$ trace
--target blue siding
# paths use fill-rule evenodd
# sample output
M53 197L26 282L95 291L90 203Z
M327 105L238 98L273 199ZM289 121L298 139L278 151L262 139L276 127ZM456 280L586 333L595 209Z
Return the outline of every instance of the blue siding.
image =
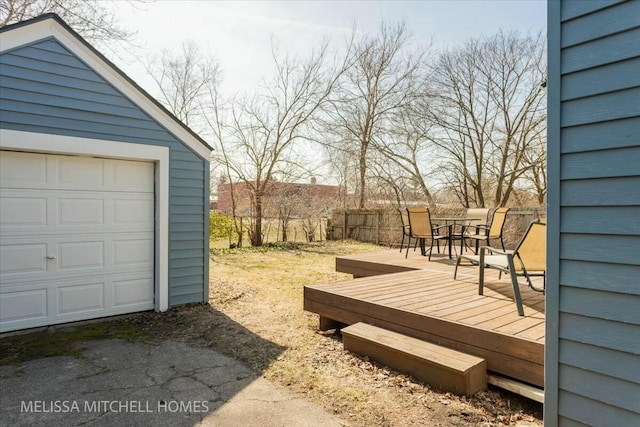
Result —
M173 306L179 304L204 301L209 289L205 279L208 275L208 254L204 243L208 236L208 228L205 223L205 208L208 209L208 160L200 157L54 39L48 39L3 53L0 57L0 89L2 93L0 104L1 126L6 129L163 146L170 148L169 230L169 305Z
M564 284L561 289L560 298L561 303L560 308L564 313L571 313L621 322L630 323L637 322L637 311L640 306L640 296L621 293L610 292L610 290L589 290L582 287L573 288Z
M638 277L640 277L640 267L636 265L618 264L600 262L572 260L563 260L560 277L560 281L565 286L581 287L587 289L606 290L612 292L617 292L632 295L640 295L640 286L638 286Z
M616 207L612 206L597 206L593 207L563 207L561 214L561 232L566 233L585 233L611 235L618 235L635 234L640 235L640 206L634 206ZM610 218L616 218L616 221L610 221Z
M609 351L613 350L628 353L635 356L636 362L640 349L640 343L637 339L640 333L640 326L636 324L631 324L612 321L592 317L588 317L581 314L561 313L559 327L559 333L562 347L562 340L574 341L600 347ZM585 383L585 388L601 386L600 385ZM637 365L628 367L632 369L638 368Z
M560 383L562 388L577 395L585 395L590 398L610 405L614 405L628 411L635 412L640 412L640 400L635 392L636 388L632 382L622 380L604 376L600 374L566 365L560 372ZM596 384L600 384L600 386L585 390L585 379L587 383Z
M574 260L598 262L633 265L637 265L638 261L638 255L637 248L640 247L640 242L638 236L628 235L592 235L587 231L580 233L565 233L561 232L560 251L560 260ZM561 223L561 231L563 226ZM615 220L615 218L609 220Z
M566 22L572 19L604 9L608 8L613 5L624 2L624 0L591 0L587 1L583 0L563 0L560 5L561 9L561 17L562 21Z
M640 16L640 2L634 1L623 3L614 8L607 7L603 9L598 13L591 13L566 21L562 27L561 37L562 47L564 48L582 43L586 41L593 40L637 27L637 16ZM605 3L604 6L611 5Z
M640 86L637 77L634 82L637 87L621 91L608 93L564 102L561 110L563 127L569 127L584 124L615 120L640 116ZM638 54L640 58L640 49ZM640 41L640 33L638 35Z
M599 39L586 43L564 49L562 53L562 60L561 64L563 73L570 73L619 61L634 58L640 55L640 45L637 41L640 36L640 29L635 29L626 33L615 34L608 37ZM598 51L597 55L592 54L596 51Z
M635 118L621 119L611 122L597 123L593 123L561 129L561 137L563 142L561 147L562 153L567 153L597 150L609 148L630 147L637 146L638 141L640 141L640 118L636 117Z
M637 175L640 163L640 146L636 145L635 147L627 147L616 149L566 154L562 156L562 167L561 176L563 180L578 179L596 179L622 177L633 177Z
M640 370L635 369L631 369L635 362L633 354L622 352L611 352L597 346L571 341L567 341L563 346L560 353L560 363L568 366L572 366L593 372L599 372L618 379L636 382L640 382Z
M564 427L573 426L603 426L607 427L612 426L637 426L639 420L637 416L634 412L624 410L619 408L582 395L575 394L568 391L561 394L559 401L559 405L561 409L560 414L559 425Z
M640 58L635 58L627 61L619 62L592 69L586 70L580 73L573 73L562 77L562 100L569 100L632 88L638 84L636 74L640 68ZM609 79L612 74L619 75L618 79Z
M637 200L640 199L640 177L635 176L627 177L600 178L576 180L569 180L562 182L561 186L562 196L561 202L563 206L632 206L637 205Z
M640 425L640 247L640 1L601 1L549 0L549 213L549 267L547 313L545 424L549 426L598 425Z

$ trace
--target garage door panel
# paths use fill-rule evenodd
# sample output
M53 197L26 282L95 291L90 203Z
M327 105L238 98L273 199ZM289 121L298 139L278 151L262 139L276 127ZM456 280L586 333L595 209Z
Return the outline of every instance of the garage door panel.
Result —
M136 199L130 200L124 199L114 200L114 214L113 223L117 226L144 225L148 223L148 217L153 216L154 208L154 200L148 198L145 200Z
M46 187L47 179L47 156L42 154L24 153L10 152L12 153L0 156L0 181L3 187L26 188L39 188Z
M35 273L45 273L47 270L47 245L43 243L36 243L32 244L9 244L0 246L0 275Z
M118 191L135 192L152 192L154 188L154 165L150 163L141 164L140 162L135 162L131 161L127 162L123 161L113 162L113 183L112 190Z
M0 200L2 204L0 254L0 331L5 331L152 309L155 302L154 273L155 251L154 232L155 212L154 179L155 167L153 163L1 151L2 177L0 184Z
M31 281L48 280L66 280L89 274L93 275L108 272L115 275L142 272L152 272L155 259L155 251L153 233L141 232L142 233L115 234L88 234L74 238L67 238L56 235L26 238L3 238L0 247L0 286L4 286Z
M154 275L152 270L132 273L105 274L92 276L89 280L85 277L71 277L64 279L24 283L12 283L13 286L3 287L0 293L0 331L4 331L93 318L154 309Z
M148 265L153 262L154 256L154 247L152 238L147 238L143 239L113 240L113 263L114 267L123 266L129 266L141 264L144 265Z
M98 310L102 311L106 308L105 303L105 282L97 282L95 283L89 283L71 286L61 286L57 287L57 315L63 315L76 314L89 311L94 311Z
M154 286L152 277L130 280L118 280L114 281L113 292L113 307L124 307L141 304L149 308L153 308L154 294Z
M75 227L85 225L104 225L105 200L99 199L75 198L72 199L58 198L57 221L58 226L66 227L71 226Z
M105 246L104 241L82 241L80 242L65 242L57 244L57 263L58 271L83 269L92 268L105 268Z
M47 199L40 197L25 197L20 195L16 190L15 192L2 192L0 195L0 227L26 227L47 226Z
M155 172L155 164L148 162L131 161L73 156L51 155L36 153L27 153L3 151L0 161L0 179L4 187L25 189L29 188L89 191L144 192L154 192Z
M68 190L46 190L47 197L42 197L43 190L33 190L5 189L0 192L0 226L4 237L14 234L23 235L23 228L32 228L32 233L59 234L102 232L123 232L122 227L126 227L127 232L136 231L154 231L153 223L155 204L154 195L150 193L124 193L72 191Z
M0 320L3 324L2 330L10 330L15 328L6 329L4 326L5 322L9 326L16 323L22 323L26 321L45 321L48 315L47 306L47 289L34 289L36 290L17 291L0 293Z
M80 189L105 189L105 172L104 163L104 159L69 156L55 156L58 162L57 169L57 183L64 187L70 187Z

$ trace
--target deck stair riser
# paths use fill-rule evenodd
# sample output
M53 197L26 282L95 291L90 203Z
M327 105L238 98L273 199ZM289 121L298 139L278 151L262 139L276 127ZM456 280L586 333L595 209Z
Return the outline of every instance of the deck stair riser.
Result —
M360 322L342 329L344 348L349 351L369 357L396 370L410 374L437 389L461 395L471 396L478 391L486 389L487 383L487 364L484 359L421 340L365 323Z

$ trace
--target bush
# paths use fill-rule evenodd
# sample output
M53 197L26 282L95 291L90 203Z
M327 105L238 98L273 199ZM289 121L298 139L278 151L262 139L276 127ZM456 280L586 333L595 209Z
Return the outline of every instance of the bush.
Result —
M225 238L231 240L231 237L234 230L234 221L232 215L228 215L222 214L215 212L210 212L210 239L220 239Z

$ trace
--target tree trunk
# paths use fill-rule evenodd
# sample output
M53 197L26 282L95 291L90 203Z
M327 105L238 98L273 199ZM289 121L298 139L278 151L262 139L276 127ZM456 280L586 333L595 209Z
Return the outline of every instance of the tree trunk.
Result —
M366 163L367 143L363 141L361 144L359 164L359 172L360 188L359 209L365 209L365 187L366 167Z
M237 226L237 222L235 222L235 213L234 214L234 222L238 239L237 242L237 247L239 248L243 246L243 229L244 231L243 224L243 218L239 216L239 220L240 224L239 229ZM235 208L234 207L234 212L235 212Z
M255 202L255 218L254 229L252 237L252 245L257 247L262 245L263 241L262 236L262 195L256 191Z
M287 232L287 222L284 218L282 221L282 242L287 242L288 237Z
M435 209L435 202L424 181L420 179L420 186L423 193L423 194L427 200L427 203L429 207L429 209ZM397 204L400 205L400 203Z

